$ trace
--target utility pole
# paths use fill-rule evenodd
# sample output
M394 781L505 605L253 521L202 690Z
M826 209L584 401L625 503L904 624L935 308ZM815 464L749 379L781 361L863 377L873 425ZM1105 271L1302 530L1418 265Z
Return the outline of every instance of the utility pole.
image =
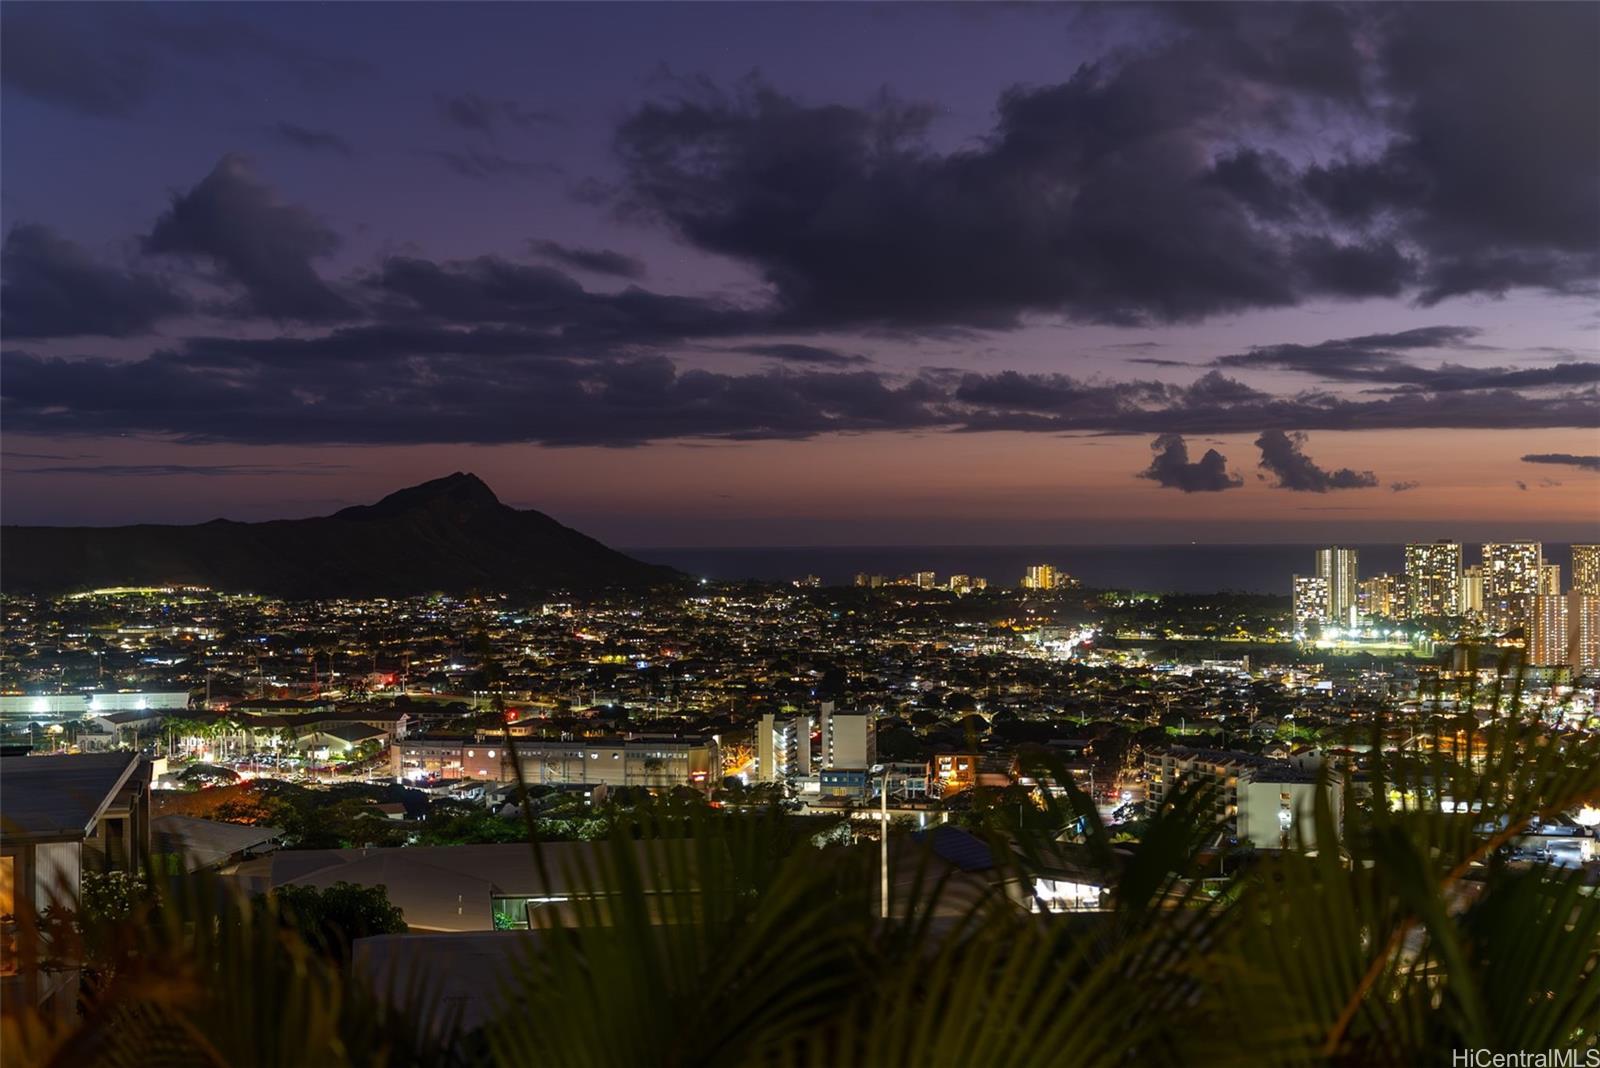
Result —
M880 795L880 845L881 866L880 881L881 900L880 915L882 919L887 920L890 914L889 897L890 893L889 874L889 859L888 786L889 768L886 763L873 769L882 772Z

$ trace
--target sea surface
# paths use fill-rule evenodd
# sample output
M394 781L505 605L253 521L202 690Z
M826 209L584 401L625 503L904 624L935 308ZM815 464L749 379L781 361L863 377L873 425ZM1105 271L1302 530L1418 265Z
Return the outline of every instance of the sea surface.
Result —
M626 550L638 558L709 579L787 581L814 574L830 585L850 584L858 572L892 577L933 570L942 584L951 573L987 578L991 585L1016 586L1030 564L1052 563L1089 587L1189 593L1228 591L1289 595L1294 574L1314 574L1314 545L1241 545L1187 544L1181 545L931 546L672 548L639 548ZM1358 545L1360 576L1403 572L1404 547L1400 544ZM1562 565L1563 588L1570 584L1570 545L1544 543L1545 561ZM1481 546L1463 545L1464 567L1480 562Z

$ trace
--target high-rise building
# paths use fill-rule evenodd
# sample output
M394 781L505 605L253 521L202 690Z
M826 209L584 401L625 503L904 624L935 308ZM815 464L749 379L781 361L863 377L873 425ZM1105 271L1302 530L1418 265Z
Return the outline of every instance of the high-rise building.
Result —
M1484 575L1482 565L1474 565L1465 569L1460 580L1460 595L1459 602L1461 614L1481 617L1484 611Z
M1308 576L1294 575L1293 580L1293 607L1294 627L1297 632L1306 632L1313 624L1320 625L1331 622L1328 612L1328 584L1326 579L1320 576Z
M1568 604L1566 599L1558 595L1537 593L1528 598L1525 619L1525 657L1528 664L1536 666L1554 666L1569 663Z
M915 585L920 589L933 589L936 584L936 572L928 571L915 572Z
M1360 617L1368 619L1399 619L1405 617L1405 584L1402 578L1388 573L1381 573L1368 579L1361 580L1358 585L1358 606Z
M1439 541L1432 543L1407 544L1405 552L1408 612L1411 617L1450 616L1460 615L1461 546L1458 542Z
M821 722L821 769L869 769L877 762L875 718L871 712L840 712L833 709L830 703L825 704Z
M1022 587L1026 589L1045 590L1052 590L1056 588L1060 577L1055 566L1047 564L1029 566L1022 581Z
M1561 565L1547 562L1542 565L1540 572L1539 593L1555 596L1561 595Z
M1591 596L1600 596L1600 544L1575 544L1571 546L1572 552L1572 591Z
M1532 597L1540 592L1543 566L1542 545L1536 542L1513 542L1509 543L1488 543L1483 546L1484 591L1485 612L1491 629L1502 631L1526 622Z
M971 588L970 576L961 574L952 574L948 580L947 587L950 591L958 593L968 592Z
M757 780L763 782L776 782L797 775L809 775L811 771L811 722L809 716L778 717L770 712L760 716L757 734Z
M1575 674L1600 671L1600 594L1589 594L1575 589L1568 594L1568 662Z
M1358 552L1354 549L1331 547L1316 550L1316 575L1326 580L1329 599L1327 617L1341 625L1354 624L1358 606Z

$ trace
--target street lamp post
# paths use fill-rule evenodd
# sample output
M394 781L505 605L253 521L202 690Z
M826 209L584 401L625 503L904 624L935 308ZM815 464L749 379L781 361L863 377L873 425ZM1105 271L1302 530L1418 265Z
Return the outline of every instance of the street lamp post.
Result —
M889 906L888 815L887 811L888 789L888 766L884 764L874 765L871 770L882 774L880 789L880 887L881 893L880 916L886 920L889 916Z

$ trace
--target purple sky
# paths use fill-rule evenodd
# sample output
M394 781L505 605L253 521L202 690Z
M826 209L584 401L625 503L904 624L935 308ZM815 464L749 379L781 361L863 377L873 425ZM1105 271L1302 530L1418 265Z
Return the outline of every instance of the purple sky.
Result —
M934 6L930 5L8 5L0 13L0 209L4 216L2 504L6 523L178 522L318 514L454 470L475 470L503 496L624 545L1396 539L1443 536L1578 539L1599 535L1600 123L1600 7L1589 5Z

